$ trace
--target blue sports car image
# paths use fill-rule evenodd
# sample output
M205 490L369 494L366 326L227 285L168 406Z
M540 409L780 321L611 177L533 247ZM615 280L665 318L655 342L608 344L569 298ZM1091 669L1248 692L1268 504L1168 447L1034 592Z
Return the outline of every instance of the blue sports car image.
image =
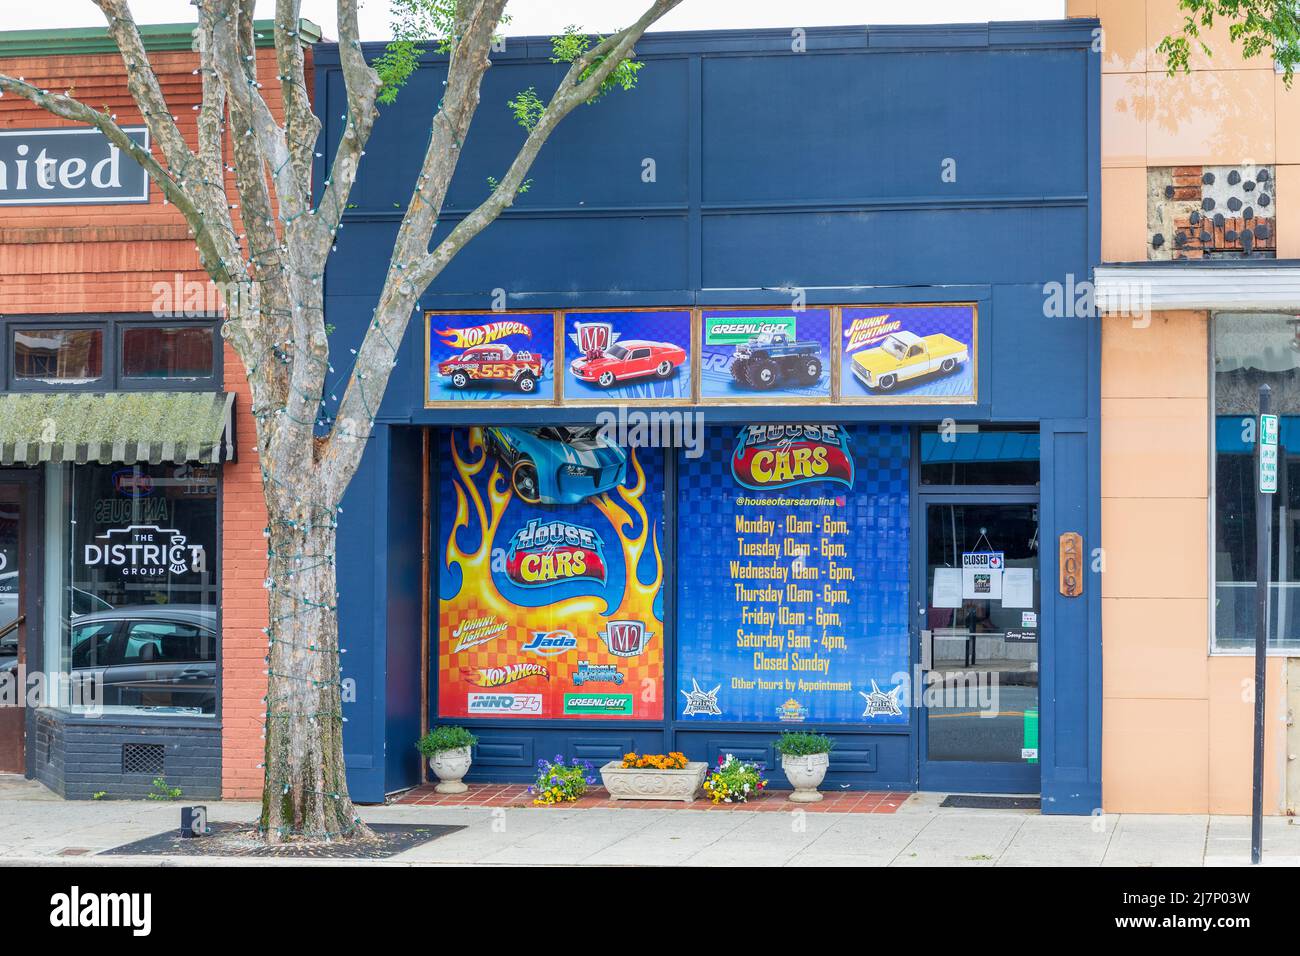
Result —
M486 447L502 464L509 474L513 491L528 504L575 504L622 484L626 476L627 460L625 451L603 435L594 427L557 427L538 428L490 427L484 429Z

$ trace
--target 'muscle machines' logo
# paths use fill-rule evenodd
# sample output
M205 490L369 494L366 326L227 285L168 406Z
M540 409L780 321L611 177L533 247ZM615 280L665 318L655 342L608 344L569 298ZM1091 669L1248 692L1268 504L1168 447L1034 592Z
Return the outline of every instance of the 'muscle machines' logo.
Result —
M123 528L111 529L84 546L83 561L86 568L100 567L118 569L123 576L140 577L159 577L172 574L200 573L206 571L206 553L203 545L189 543L186 535L175 529L165 529L155 525L130 525Z
M733 478L743 487L763 492L810 482L831 481L851 488L854 480L854 464L847 431L841 426L825 424L761 424L747 426L740 430L731 463Z
M570 580L593 580L603 584L607 577L601 537L592 529L558 520L531 519L513 535L507 554L506 572L511 581L523 587L537 587Z

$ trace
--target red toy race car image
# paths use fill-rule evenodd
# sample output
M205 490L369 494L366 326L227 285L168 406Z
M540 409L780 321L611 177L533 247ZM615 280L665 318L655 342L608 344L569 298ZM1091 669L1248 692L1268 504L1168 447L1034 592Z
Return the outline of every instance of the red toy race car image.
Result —
M625 380L650 376L662 379L669 378L686 359L686 352L680 347L669 343L633 340L617 341L603 349L595 348L570 364L570 371L577 379L607 388Z
M463 389L474 383L511 383L522 393L533 393L543 373L544 360L539 356L527 351L514 351L503 342L469 348L461 354L439 362L438 371L440 375L450 378L452 386L457 389Z

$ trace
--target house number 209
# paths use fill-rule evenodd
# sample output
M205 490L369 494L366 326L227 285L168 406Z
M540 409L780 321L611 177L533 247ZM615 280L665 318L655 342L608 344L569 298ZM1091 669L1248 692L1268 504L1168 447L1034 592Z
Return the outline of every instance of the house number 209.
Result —
M1077 532L1067 532L1060 535L1059 544L1059 590L1064 597L1077 597L1082 595L1084 588L1083 565L1083 537Z

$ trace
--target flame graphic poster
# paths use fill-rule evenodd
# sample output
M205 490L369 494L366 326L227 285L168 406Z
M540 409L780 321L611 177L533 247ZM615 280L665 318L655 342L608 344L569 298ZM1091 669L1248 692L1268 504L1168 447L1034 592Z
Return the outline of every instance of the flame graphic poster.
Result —
M439 475L439 561L438 710L441 717L661 719L663 715L663 476L661 451L624 449L589 427L477 427L440 431L435 441Z

